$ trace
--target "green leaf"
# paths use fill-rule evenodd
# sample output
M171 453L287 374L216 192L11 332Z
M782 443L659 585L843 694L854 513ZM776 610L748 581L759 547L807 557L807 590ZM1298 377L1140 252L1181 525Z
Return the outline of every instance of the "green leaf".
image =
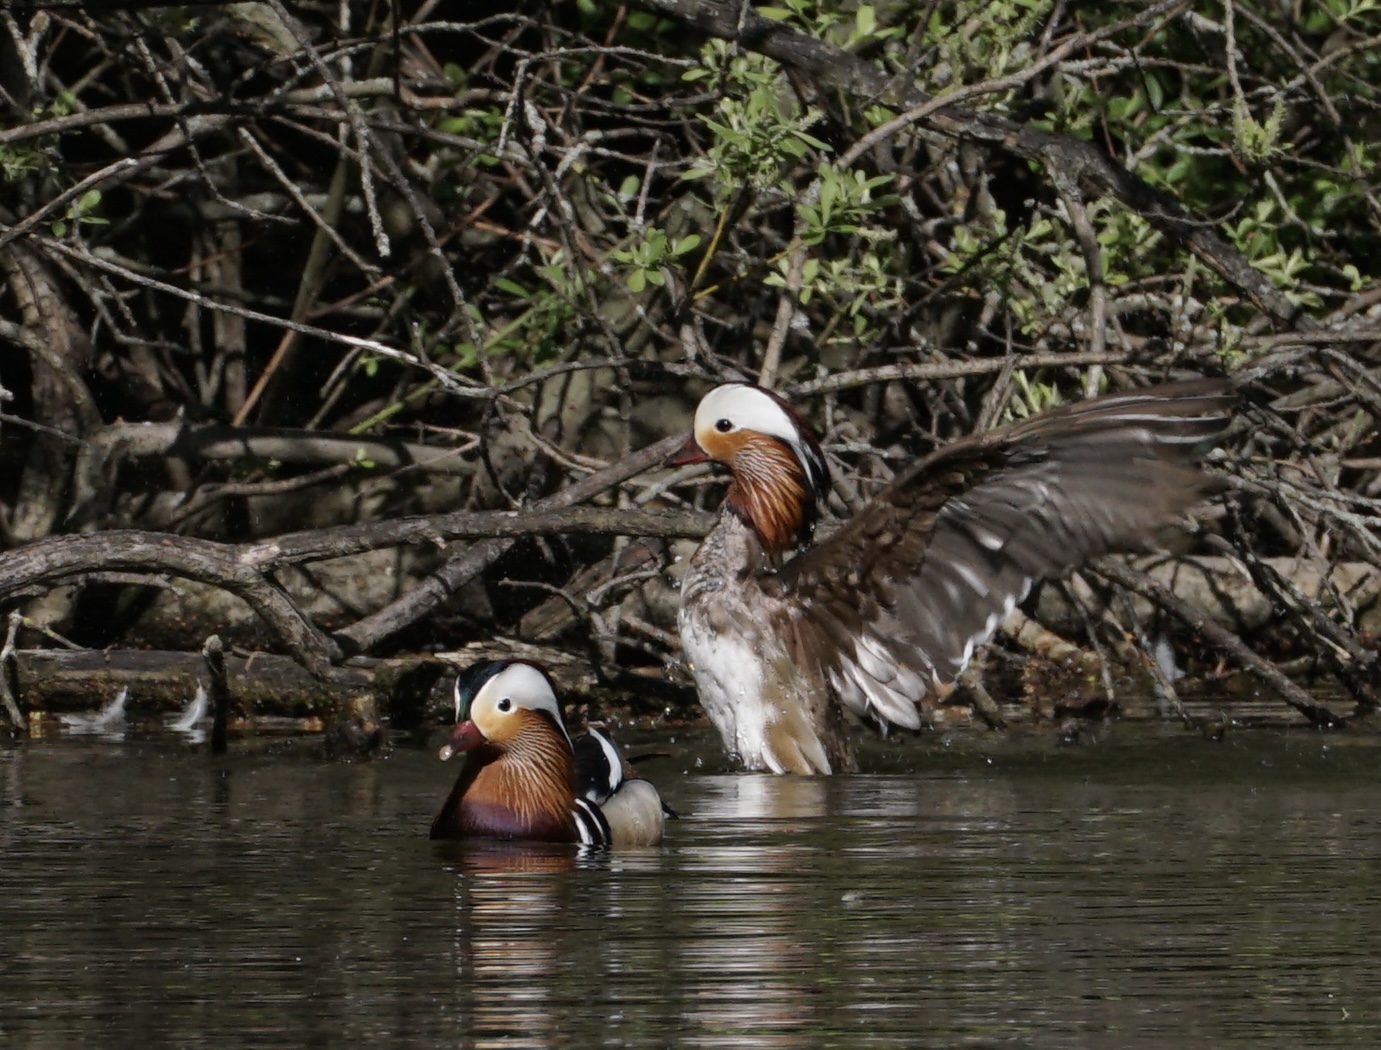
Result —
M815 148L825 152L832 152L832 147L827 143L803 131L795 131L796 137Z
M512 295L521 299L525 299L529 298L531 294L528 289L510 279L502 277L498 277L494 279L495 287Z

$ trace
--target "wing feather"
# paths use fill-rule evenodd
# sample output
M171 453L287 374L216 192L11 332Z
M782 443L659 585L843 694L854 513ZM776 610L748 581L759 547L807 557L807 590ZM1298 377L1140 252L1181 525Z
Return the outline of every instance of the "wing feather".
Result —
M811 660L844 707L858 714L913 728L919 724L917 705L928 693L953 681L979 647L1039 580L1061 576L1103 553L1141 544L1212 491L1217 483L1194 464L1198 455L1212 444L1227 424L1233 396L1225 382L1198 380L1084 402L1001 431L958 441L928 456L897 477L840 530L763 581L764 589L800 608L793 646L801 660Z

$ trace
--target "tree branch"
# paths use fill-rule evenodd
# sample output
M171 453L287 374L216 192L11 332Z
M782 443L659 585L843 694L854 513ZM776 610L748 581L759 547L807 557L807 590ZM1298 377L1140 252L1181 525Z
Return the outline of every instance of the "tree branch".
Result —
M1279 693L1284 701L1316 726L1325 728L1345 726L1345 720L1322 705L1316 704L1308 694L1268 661L1254 653L1231 631L1212 621L1205 612L1180 599L1167 588L1148 576L1110 559L1104 559L1095 567L1098 574L1143 597L1169 612L1201 635L1240 666L1258 677Z
M272 573L291 565L414 543L442 543L458 539L486 537L488 542L464 549L407 596L340 633L348 644L363 638L368 644L417 620L521 536L564 533L702 537L713 520L705 514L673 514L571 505L646 468L645 460L661 461L674 441L663 441L633 458L574 484L525 512L460 512L306 531L250 543L234 544L139 530L119 530L83 535L53 536L0 555L0 601L11 601L94 572L119 572L184 578L223 588L244 600L262 618L277 640L317 677L324 677L343 654L337 644L315 627L274 580Z
M348 648L365 649L428 614L457 589L473 578L504 553L513 541L506 537L476 545L452 557L418 587L383 609L338 632L336 638ZM546 512L572 507L662 462L680 446L684 439L675 434L633 454L616 464L586 477L534 505L533 512ZM626 531L627 535L705 535L710 518L696 515L696 532L648 532ZM510 535L516 537L532 530L520 529Z

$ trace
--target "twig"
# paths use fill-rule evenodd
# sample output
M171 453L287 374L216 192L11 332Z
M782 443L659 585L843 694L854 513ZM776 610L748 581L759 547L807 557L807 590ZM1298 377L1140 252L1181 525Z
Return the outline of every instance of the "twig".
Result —
M299 280L290 315L291 321L298 322L309 315L310 309L325 279L324 272L328 262L332 235L326 232L338 221L343 209L346 190L347 157L343 154L338 158L329 183L322 223L314 234ZM243 424L260 400L273 392L263 414L272 418L278 409L274 399L281 400L284 383L289 379L300 351L300 331L294 326L287 326L269 360L264 366L232 421L236 425Z
M414 469L422 472L465 476L473 473L473 464L461 457L459 449L416 444L393 439L284 428L226 426L222 424L113 423L96 431L82 448L73 470L73 506L68 522L78 524L102 519L113 496L113 481L121 464L133 460L176 457L205 462L275 461L293 464L330 465L348 470L391 471ZM289 491L305 483L292 477L264 483L258 488L224 487L224 494Z
M867 385L905 379L934 380L988 374L1013 368L1026 369L1096 365L1123 365L1140 364L1150 367L1154 362L1136 360L1134 356L1125 352L1105 353L1081 351L1066 353L1037 353L1001 358L887 365L844 372L792 385L782 392L792 399L839 391Z
M172 131L143 149L137 158L126 158L111 164L86 179L81 183L12 226L0 226L0 248L15 239L31 233L46 219L53 217L59 210L58 205L74 198L76 191L97 183L109 189L112 185L127 182L136 174L155 166L171 151L181 148L218 129L230 120L229 116L201 115L187 119L181 127Z
M298 185L290 179L273 158L267 153L248 129L243 127L238 130L239 138L254 154L269 175L276 179L287 194L344 256L348 259L362 272L376 280L382 277L380 269L361 257L336 230L327 216L322 215L308 200Z
M0 146L35 138L56 135L93 126L129 121L168 117L181 117L195 109L205 110L204 103L168 105L151 102L137 102L90 109L0 129Z
M764 352L757 384L769 388L774 386L784 345L798 313L801 288L808 250L802 236L805 228L804 211L818 204L821 192L821 179L817 176L806 191L796 209L797 219L792 243L788 250L789 265L784 286L779 297L774 323Z
M337 104L345 115L356 142L361 188L377 251L384 259L390 255L389 241L384 231L375 193L373 165L370 157L372 138L359 108L331 72L311 40L310 35L281 0L267 0L271 7L331 92Z
M22 615L17 611L12 611L9 617L9 625L5 642L0 652L0 700L15 732L20 735L27 735L28 729L27 723L13 693L11 683L16 677L14 654L16 637L19 627L23 621Z
M511 546L513 539L502 538L475 545L447 561L418 587L383 609L338 632L335 638L348 648L365 649L426 615L454 592L489 565ZM588 476L534 505L533 511L545 514L574 506L660 463L680 446L683 439L677 435L662 440L597 473ZM525 534L520 528L515 535Z
M1354 696L1360 707L1375 711L1378 705L1377 680L1377 654L1368 651L1352 636L1326 614L1320 602L1311 600L1291 581L1257 555L1246 542L1235 548L1220 536L1209 537L1210 548L1244 564L1257 588L1294 623L1305 637L1315 639L1314 649ZM1329 586L1328 571L1324 569L1320 574L1320 590ZM1246 531L1234 509L1231 513L1234 526L1240 531ZM1339 657L1340 652L1346 654L1350 664Z
M1308 694L1268 661L1257 655L1232 632L1213 622L1204 611L1191 606L1158 582L1113 560L1104 559L1095 567L1097 573L1147 599L1178 618L1245 669L1260 678L1280 694L1281 698L1317 728L1334 728L1346 725L1346 720L1313 701Z
M1090 336L1089 349L1091 353L1100 354L1106 351L1106 330L1108 314L1107 295L1101 249L1096 232L1088 216L1082 191L1075 180L1063 169L1052 167L1050 174L1056 190L1064 204L1084 258L1089 291ZM1101 368L1094 366L1085 379L1085 396L1094 396L1098 391Z
M355 348L426 371L452 394L472 398L489 397L488 391L465 385L461 378L443 367L422 360L415 355L370 339L365 339L267 314L230 303L211 300L202 295L153 278L75 246L48 239L36 238L47 249L67 256L76 262L114 275L146 288L200 305L207 309L235 314L248 320L330 342Z
M213 720L210 738L210 752L214 755L224 755L228 749L227 724L229 715L230 697L223 644L218 635L210 635L204 644L202 653L209 678L209 693Z
M0 318L0 339L6 339L22 347L47 366L68 391L83 421L99 423L100 414L83 380L75 372L72 364L29 329Z

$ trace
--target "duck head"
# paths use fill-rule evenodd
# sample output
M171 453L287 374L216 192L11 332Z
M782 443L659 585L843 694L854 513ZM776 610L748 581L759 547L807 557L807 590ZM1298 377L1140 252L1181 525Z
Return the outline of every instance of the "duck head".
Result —
M440 750L439 757L444 761L456 754L486 747L501 753L524 750L536 740L546 740L570 753L572 749L552 683L544 671L534 665L520 661L494 661L474 665L458 675L455 687L455 727L451 740Z
M667 463L674 465L708 461L728 469L733 479L724 503L752 526L767 553L775 558L808 539L816 518L818 502L827 497L831 480L817 437L787 402L766 389L745 382L718 386L703 397L695 414L692 438Z

